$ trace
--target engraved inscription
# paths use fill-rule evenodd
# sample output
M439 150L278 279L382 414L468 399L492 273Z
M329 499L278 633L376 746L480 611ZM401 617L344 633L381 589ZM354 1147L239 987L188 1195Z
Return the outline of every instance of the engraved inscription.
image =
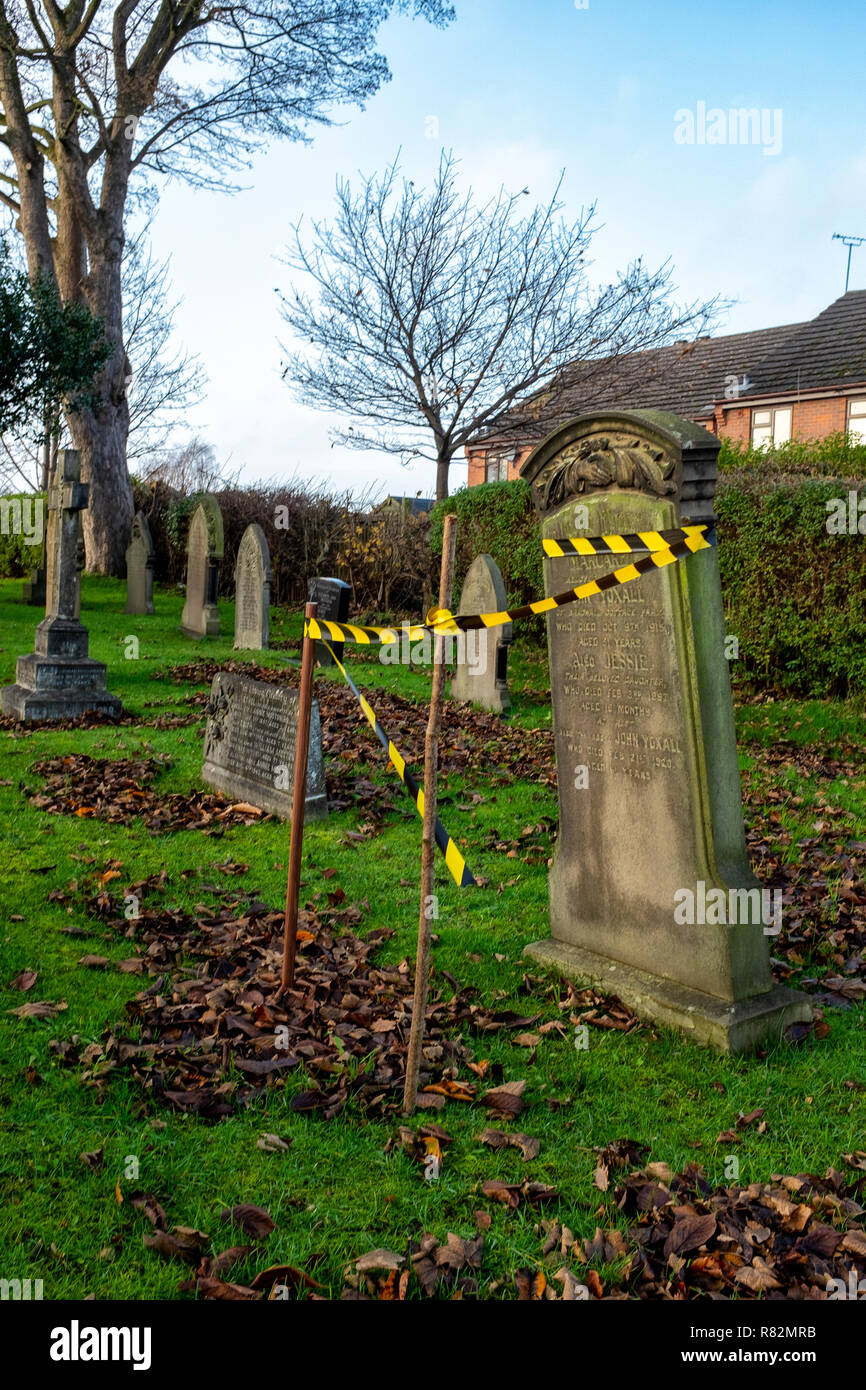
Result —
M673 633L660 573L643 576L632 585L611 589L580 603L581 612L565 610L552 616L552 678L557 689L557 759L583 763L592 770L651 784L659 774L683 769L685 752L680 731L680 691L670 661ZM556 591L574 587L611 570L610 556L580 557L556 558L550 586Z

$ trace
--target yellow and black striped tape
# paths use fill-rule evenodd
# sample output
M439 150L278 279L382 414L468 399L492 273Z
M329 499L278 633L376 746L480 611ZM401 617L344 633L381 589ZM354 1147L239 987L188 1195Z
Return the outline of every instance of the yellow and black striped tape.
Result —
M328 639L341 642L354 642L358 644L392 643L400 641L403 632L408 633L409 640L414 641L420 640L428 629L425 625L419 624L400 629L362 626L337 622L322 618L305 621L304 634L327 643Z
M434 608L430 610L425 623L401 629L358 626L338 623L325 619L311 619L305 623L304 633L315 639L346 641L368 644L379 642L385 644L397 642L404 631L411 642L421 639L427 630L449 635L464 630L497 627L517 619L539 616L576 601L589 598L605 590L627 583L656 568L662 568L689 554L712 547L712 543L702 533L708 528L700 527L682 528L683 538L651 550L649 554L623 567L574 588L514 609L477 615L454 615L449 610ZM661 537L664 533L642 533ZM558 540L555 544L562 546L566 543ZM596 538L592 543L597 544L601 538ZM599 550L585 553L604 553ZM577 546L580 537L572 543Z
M711 529L706 525L693 525L668 530L621 534L605 534L598 537L577 537L562 539L543 539L544 553L551 557L560 557L575 554L585 556L608 554L623 554L645 550L654 552L669 548L672 544L699 536Z
M423 789L407 767L404 759L382 726L368 701L356 686L331 646L325 642L348 685L356 697L367 720L407 789L415 802L419 814L423 819L424 809L424 796ZM453 840L437 817L435 821L435 840L455 881L461 887L475 884L475 880ZM318 636L313 633L311 624L310 636Z
M432 609L427 617L428 626L438 632L453 633L461 630L496 627L516 619L538 616L578 600L584 600L604 591L629 582L656 568L662 568L691 553L712 547L702 535L696 535L654 551L633 563L556 595L505 612L476 615L454 615L446 610Z

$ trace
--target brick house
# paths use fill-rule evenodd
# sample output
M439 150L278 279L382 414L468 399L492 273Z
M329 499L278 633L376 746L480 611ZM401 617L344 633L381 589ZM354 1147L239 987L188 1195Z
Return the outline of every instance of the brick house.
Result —
M666 410L701 424L721 437L760 446L793 438L812 439L847 430L859 442L866 443L866 292L847 292L811 321L751 332L699 339L635 353L607 362L577 364L544 391L505 414L467 448L468 485L518 477L520 466L536 443L567 419L601 408Z

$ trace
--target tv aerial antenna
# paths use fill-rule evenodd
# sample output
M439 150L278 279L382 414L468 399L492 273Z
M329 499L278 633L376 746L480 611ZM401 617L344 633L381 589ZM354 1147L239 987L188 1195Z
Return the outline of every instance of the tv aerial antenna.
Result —
M831 239L839 239L848 249L847 266L845 286L845 292L847 295L849 283L851 263L851 253L854 246L859 246L866 242L866 237L849 236L844 234L834 233Z

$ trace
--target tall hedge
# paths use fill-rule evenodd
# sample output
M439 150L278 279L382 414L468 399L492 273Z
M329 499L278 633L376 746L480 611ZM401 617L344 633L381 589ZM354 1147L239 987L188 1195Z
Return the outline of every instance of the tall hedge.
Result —
M753 469L747 474L722 472L717 499L719 522L719 554L727 632L739 640L739 657L730 664L734 682L748 688L772 688L782 694L817 697L866 691L866 534L831 534L827 529L829 500L848 497L850 491L866 499L866 489L853 478L796 479L780 486ZM543 595L542 550L528 484L520 481L486 484L459 492L434 508L430 542L441 555L442 519L448 511L458 515L457 594L474 555L487 550L500 566L511 607ZM544 639L545 625L539 620L525 624L525 632ZM848 453L846 465L856 465L857 458Z
M351 610L355 616L412 614L417 619L429 604L434 563L428 542L428 519L383 512L368 515L358 510L350 500L293 483L227 488L214 492L222 513L225 550L219 573L220 595L234 595L234 568L238 548L246 526L255 521L264 529L270 550L272 571L271 599L277 605L298 606L305 601L309 577L321 574L343 579L352 586ZM156 576L159 581L181 584L185 581L187 533L198 494L182 494L163 483L144 484L133 479L136 504L147 514L156 555Z
M764 493L723 486L718 493L719 556L728 632L739 639L739 660L733 664L733 675L750 685L772 686L782 693L816 697L866 691L866 536L856 533L835 535L827 531L828 501L848 498L849 491L866 500L866 488L852 490L848 480L819 480L774 489Z

